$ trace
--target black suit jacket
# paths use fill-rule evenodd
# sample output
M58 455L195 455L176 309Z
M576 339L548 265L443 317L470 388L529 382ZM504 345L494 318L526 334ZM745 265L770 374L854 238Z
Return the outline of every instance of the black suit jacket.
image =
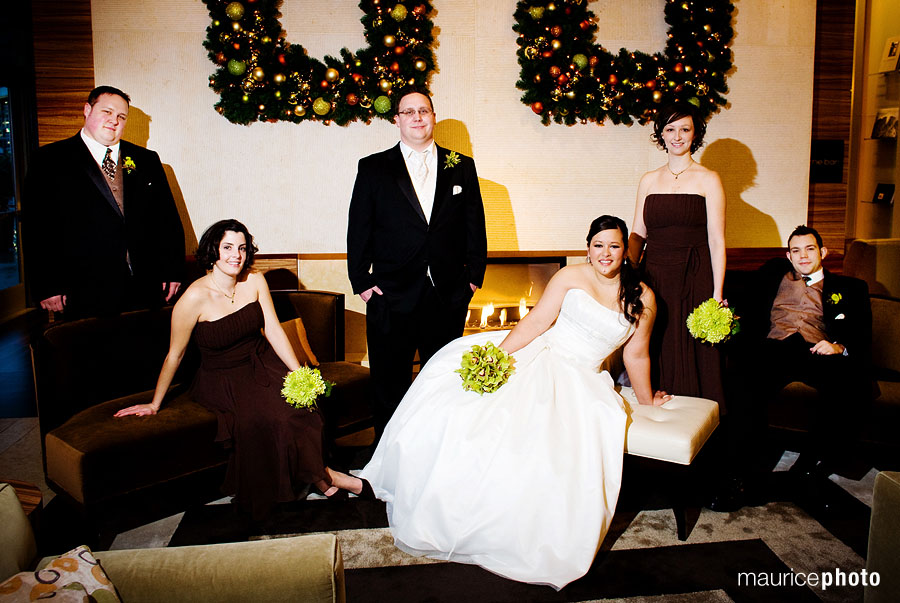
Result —
M841 275L836 275L825 269L823 284L823 319L826 331L830 341L839 343L846 347L850 357L868 367L871 354L871 333L872 317L867 284L862 280ZM785 275L794 269L786 258L778 258L768 261L758 272L758 292L761 300L754 305L759 315L748 317L751 321L751 328L757 337L766 338L770 325L770 313L781 282Z
M67 315L70 309L80 316L122 311L122 292L128 281L147 297L147 306L161 299L161 284L184 279L184 231L160 159L155 152L124 141L120 145L120 165L130 156L135 166L130 172L123 170L124 217L118 207L101 170L79 135L41 147L32 159L25 184L23 204L23 238L27 281L35 302L60 294L67 296ZM126 250L130 257L132 280L126 258Z
M461 154L455 166L447 167L448 150L438 146L436 187L431 222L427 222L417 197L398 144L390 149L361 159L350 204L347 240L348 273L355 294L378 285L393 311L406 312L413 308L428 282L426 272L429 266L434 285L439 295L450 304L466 303L472 294L469 283L482 286L485 271L487 246L483 205L474 160Z

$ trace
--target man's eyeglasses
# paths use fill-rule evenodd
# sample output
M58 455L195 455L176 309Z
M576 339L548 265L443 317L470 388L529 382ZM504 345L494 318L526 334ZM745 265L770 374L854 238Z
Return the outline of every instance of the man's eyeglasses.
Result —
M421 108L417 110L413 109L407 109L399 111L398 110L398 114L403 116L407 118L411 118L417 114L421 117L425 118L431 115L434 112L428 108Z

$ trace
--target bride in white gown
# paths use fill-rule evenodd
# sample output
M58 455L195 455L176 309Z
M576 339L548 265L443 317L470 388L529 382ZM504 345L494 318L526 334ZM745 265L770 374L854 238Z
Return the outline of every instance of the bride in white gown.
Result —
M623 400L615 391L609 373L596 371L605 358L624 343L624 360L639 402L660 405L671 397L650 389L648 343L656 308L653 294L626 262L627 228L621 219L603 215L592 223L587 239L589 263L562 268L552 279L535 308L510 331L494 331L460 338L447 344L423 368L391 419L372 458L360 475L385 503L396 547L414 555L475 564L513 580L561 587L587 573L613 516L620 489L626 418ZM500 346L515 357L515 374L497 392L483 396L463 390L457 370L463 354L474 344L503 341Z

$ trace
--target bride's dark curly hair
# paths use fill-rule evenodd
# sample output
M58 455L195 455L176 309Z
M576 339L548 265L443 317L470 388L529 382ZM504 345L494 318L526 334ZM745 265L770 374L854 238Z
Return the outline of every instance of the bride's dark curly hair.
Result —
M618 229L621 233L624 244L623 251L623 260L620 271L619 301L627 320L633 324L637 322L643 311L641 277L639 272L627 259L628 237L628 229L624 221L617 217L609 215L604 215L595 219L591 224L586 238L588 245L596 234L605 230Z

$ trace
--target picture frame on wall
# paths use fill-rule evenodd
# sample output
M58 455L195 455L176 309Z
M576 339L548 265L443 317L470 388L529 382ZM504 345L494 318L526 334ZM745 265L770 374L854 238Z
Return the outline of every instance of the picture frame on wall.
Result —
M871 133L871 138L876 139L896 139L898 134L898 115L900 115L900 108L896 107L888 107L878 109Z
M900 36L893 36L886 40L878 71L882 73L894 71L898 69L898 59L900 59Z

